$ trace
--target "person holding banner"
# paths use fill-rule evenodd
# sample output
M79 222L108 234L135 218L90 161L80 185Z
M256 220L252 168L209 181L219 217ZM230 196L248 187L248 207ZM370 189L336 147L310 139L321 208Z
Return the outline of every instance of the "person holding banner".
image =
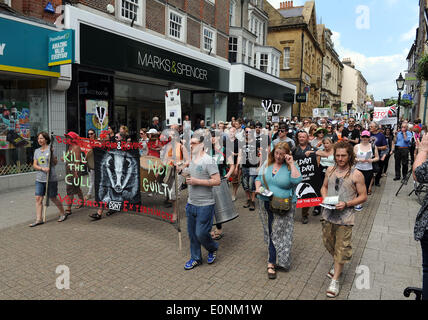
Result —
M363 203L367 200L367 194L363 174L354 167L355 159L355 155L353 145L343 141L335 144L334 148L335 166L327 169L323 185L321 189L321 194L324 199L325 204L327 199L330 208L323 208L322 217L322 227L323 241L326 249L332 256L334 260L334 266L327 274L331 281L326 293L327 297L333 298L339 296L340 288L339 278L341 274L345 263L348 263L352 257L352 229L355 223L355 213L353 207Z
M64 136L70 138L71 142L68 146L67 151L64 157L64 161L66 165L66 192L70 199L70 203L65 211L65 215L60 218L61 221L64 221L67 217L67 216L72 214L71 208L72 208L73 199L75 194L82 200L82 204L78 205L75 209L79 209L83 207L83 202L84 198L83 193L80 187L80 182L82 174L81 170L82 158L82 152L80 147L78 143L79 137L77 133L71 131Z
M40 148L35 150L33 159L33 168L37 171L35 184L36 188L35 192L36 200L36 221L29 227L35 227L44 223L42 215L43 207L43 200L46 193L47 177L49 171L49 180L47 194L51 201L56 205L60 212L60 217L59 222L63 221L62 217L66 217L62 203L57 199L58 191L58 186L57 177L55 171L55 167L57 164L57 157L52 158L51 167L49 169L49 159L51 154L49 146L51 142L50 135L46 132L41 132L37 135Z
M309 162L317 165L314 169L318 167L318 163L314 153L318 149L313 147L309 143L309 137L308 133L304 130L300 130L297 134L297 140L298 144L293 153L293 158L297 160L301 159L305 162L303 159L310 157ZM309 207L302 207L302 224L308 224L309 220ZM315 211L314 215L320 214Z
M276 279L276 274L275 267L278 266L289 272L291 265L291 253L294 225L294 216L297 199L295 193L295 188L302 180L302 176L294 160L288 143L282 141L271 151L268 157L268 161L263 164L259 171L259 174L256 180L256 191L259 201L259 215L262 222L264 233L264 239L268 247L268 260L267 271L269 279ZM289 210L281 214L275 213L271 206L271 202L270 198L266 197L263 189L273 192L273 197L286 201L290 204Z
M89 180L88 192L85 196L84 199L87 200L91 198L93 194L94 196L95 194L94 189L95 177L95 173L94 169L90 169L88 166ZM89 129L88 132L88 138L92 140L97 140L97 138L96 133L94 129ZM92 150L89 150L87 156L86 156L88 160L90 151L92 154Z
M210 233L212 227L215 209L215 198L212 189L213 186L219 186L221 181L218 168L213 159L205 151L203 142L204 138L203 133L197 138L192 138L190 142L191 146L191 153L192 157L189 168L190 176L186 178L186 183L189 187L189 195L186 207L187 226L190 242L190 249L191 257L184 267L185 270L190 270L202 264L201 249L201 244L208 252L208 256L207 260L208 264L212 264L216 259L219 244L213 240Z

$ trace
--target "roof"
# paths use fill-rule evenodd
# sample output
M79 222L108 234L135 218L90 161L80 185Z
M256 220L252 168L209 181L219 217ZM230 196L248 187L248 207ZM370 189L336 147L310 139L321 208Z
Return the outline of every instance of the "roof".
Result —
M0 3L0 13L3 14L30 21L40 24L52 27L56 27L55 24L46 21L42 19L37 18L24 15L14 9L3 3Z
M284 9L278 10L283 17L285 18L294 17L303 16L303 6L299 6L301 7L295 7L288 9Z

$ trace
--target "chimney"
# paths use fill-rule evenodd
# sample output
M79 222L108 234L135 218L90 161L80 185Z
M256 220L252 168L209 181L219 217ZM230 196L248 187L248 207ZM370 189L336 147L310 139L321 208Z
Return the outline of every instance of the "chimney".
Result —
M293 6L293 1L290 1L290 7L291 9L294 5Z

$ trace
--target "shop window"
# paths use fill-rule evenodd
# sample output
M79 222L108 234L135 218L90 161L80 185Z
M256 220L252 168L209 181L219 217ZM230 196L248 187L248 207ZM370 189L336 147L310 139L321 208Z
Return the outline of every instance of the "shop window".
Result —
M237 62L237 47L238 39L235 37L230 37L229 40L229 61L230 63L234 63Z
M184 37L185 31L185 17L182 15L170 10L169 15L169 35L173 38L184 42L185 41Z
M120 0L119 3L120 6L119 11L120 17L125 20L131 21L135 19L135 24L142 25L142 14L143 0Z
M8 79L2 76L0 79L0 176L34 171L32 166L33 160L34 150L40 147L37 142L37 133L44 131L48 132L47 80L22 80Z
M206 27L204 27L203 30L203 38L204 50L211 52L215 54L215 47L216 49L215 40L215 33L213 30Z
M268 68L268 54L260 54L260 70L264 72L267 72Z

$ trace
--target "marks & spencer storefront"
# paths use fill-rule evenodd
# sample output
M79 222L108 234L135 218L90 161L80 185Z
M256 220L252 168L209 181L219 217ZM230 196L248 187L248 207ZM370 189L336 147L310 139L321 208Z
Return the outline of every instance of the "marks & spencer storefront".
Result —
M86 136L88 129L105 130L109 124L117 131L120 125L128 125L131 137L136 138L140 128L149 127L153 117L158 116L162 122L165 118L165 91L174 88L180 89L181 95L182 115L189 114L194 122L204 118L209 123L213 121L226 120L227 112L227 94L229 87L229 70L230 66L227 62L126 25L70 6L66 6L66 25L76 31L76 63L73 67L73 82L68 94L68 129L76 131L82 136ZM101 127L92 111L95 105L104 105L108 110L108 119Z

